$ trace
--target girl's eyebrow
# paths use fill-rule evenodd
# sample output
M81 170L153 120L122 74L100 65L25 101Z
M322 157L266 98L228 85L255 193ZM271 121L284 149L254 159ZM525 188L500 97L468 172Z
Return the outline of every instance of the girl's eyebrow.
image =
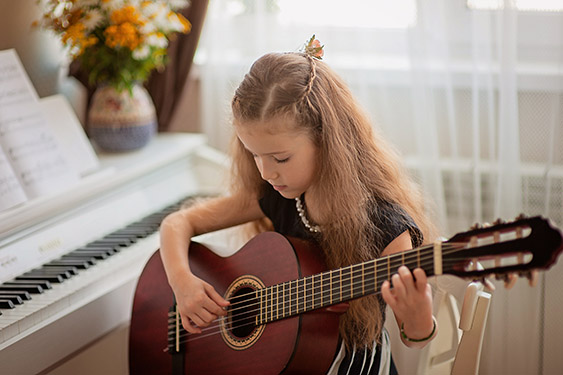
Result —
M262 155L267 156L280 154L289 153L289 151L277 151L273 152L270 152L262 154ZM252 154L257 154L252 151L245 147L246 150Z

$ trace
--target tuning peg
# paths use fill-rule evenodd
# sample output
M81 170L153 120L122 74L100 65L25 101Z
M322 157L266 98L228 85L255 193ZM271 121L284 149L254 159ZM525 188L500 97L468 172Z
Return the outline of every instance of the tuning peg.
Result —
M493 223L493 225L498 225L503 224L506 222L503 219L499 218L497 218Z
M534 287L537 285L538 281L538 271L536 270L532 270L528 271L522 272L521 271L520 276L525 277L527 278L530 286Z
M485 286L484 287L490 291L494 291L496 289L494 285L489 279L484 276L476 279L473 281L478 282Z
M470 230L474 230L479 229L482 227L480 223L476 222L478 223L474 223L470 228Z
M521 220L527 218L527 215L523 214L525 213L521 213L514 219L517 220Z
M511 289L515 284L518 278L516 274L515 273L511 273L506 275L505 274L506 278L504 281L504 285L506 289Z
M505 283L509 281L509 276L506 274L495 274L495 279L499 281L504 281Z

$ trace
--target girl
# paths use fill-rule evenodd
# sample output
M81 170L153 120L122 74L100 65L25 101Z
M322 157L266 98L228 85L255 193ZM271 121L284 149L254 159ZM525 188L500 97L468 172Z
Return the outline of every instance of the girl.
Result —
M204 233L251 222L257 230L272 228L280 233L317 242L323 250L328 267L332 269L407 250L433 240L432 226L425 215L422 198L400 165L390 146L372 131L372 127L343 81L324 63L317 58L323 52L317 41L312 38L305 53L270 53L257 60L236 91L232 101L234 140L231 194L168 215L161 225L161 252L168 279L176 297L184 328L191 333L198 333L225 312L228 302L219 295L212 286L191 273L187 256L190 237ZM381 297L371 296L352 301L348 310L341 318L340 331L342 345L329 373L372 374L396 372L390 356L389 336L383 328L385 302L392 308L404 342L408 347L422 347L437 334L436 322L432 315L431 289L422 269L410 270L403 266L381 288Z

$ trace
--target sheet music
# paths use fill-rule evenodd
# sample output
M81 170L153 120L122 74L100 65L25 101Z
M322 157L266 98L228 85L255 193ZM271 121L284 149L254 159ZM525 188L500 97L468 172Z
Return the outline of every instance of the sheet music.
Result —
M1 148L0 150L0 211L17 205L27 200L25 193L18 180L5 154Z
M78 174L70 167L58 142L45 120L40 108L37 95L14 49L0 52L0 146L17 177L28 198L33 198L38 196L55 192L67 187L78 181ZM0 196L0 200L4 200L4 196Z
M60 94L42 98L39 101L43 113L48 123L50 128L61 146L72 168L82 177L95 171L99 168L99 161L96 154L71 106L64 96Z

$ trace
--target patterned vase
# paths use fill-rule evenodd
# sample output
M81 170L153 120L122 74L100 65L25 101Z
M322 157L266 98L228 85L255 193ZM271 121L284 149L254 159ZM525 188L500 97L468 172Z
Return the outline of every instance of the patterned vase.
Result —
M132 94L127 90L118 93L112 86L102 86L96 89L91 101L87 120L89 137L102 149L113 152L134 150L142 147L148 143L156 133L157 127L156 114L154 104L147 90L140 83L133 86Z

